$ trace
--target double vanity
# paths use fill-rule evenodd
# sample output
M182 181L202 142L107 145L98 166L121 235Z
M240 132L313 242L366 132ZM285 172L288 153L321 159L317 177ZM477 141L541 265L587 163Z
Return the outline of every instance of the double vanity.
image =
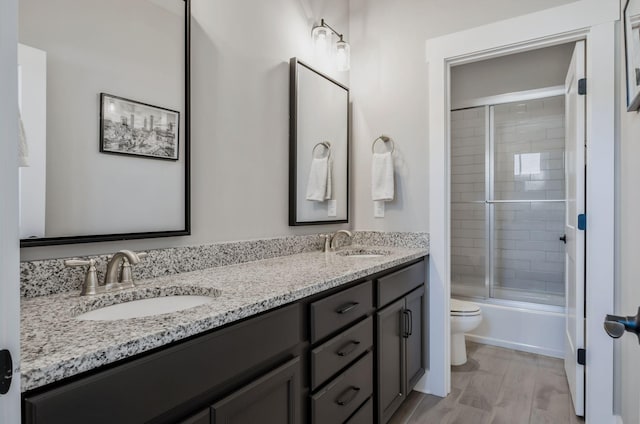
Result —
M426 370L426 246L401 247L389 245L347 246L335 252L307 251L264 259L245 262L137 280L134 288L82 297L75 291L23 299L22 308L22 362L23 422L28 423L321 423L386 423ZM173 312L163 309L169 296L185 305L169 302ZM144 262L159 256L152 250Z

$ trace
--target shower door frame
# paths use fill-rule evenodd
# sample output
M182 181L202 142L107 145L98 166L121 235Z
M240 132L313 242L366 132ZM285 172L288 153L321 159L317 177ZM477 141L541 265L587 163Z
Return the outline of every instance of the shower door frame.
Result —
M450 111L479 108L484 109L485 132L485 196L485 201L463 201L450 203L473 204L485 204L485 273L484 296L455 295L473 300L480 298L486 303L518 307L522 308L560 313L564 312L564 306L533 302L498 298L494 296L495 268L495 255L493 251L495 244L495 204L532 203L565 203L567 199L549 200L540 199L520 200L495 200L495 106L518 102L564 96L565 92L564 86L560 85L535 89L489 96L463 101L453 107Z
M619 108L616 82L618 58L616 54L617 26L620 16L620 2L616 0L583 0L426 40L426 60L428 64L428 128L429 204L430 257L429 264L429 370L424 381L418 383L417 390L445 397L451 390L450 357L450 222L448 159L450 128L450 66L586 39L586 63L589 86L586 100L587 138L587 223L589 234L586 244L586 347L587 351L586 410L587 423L615 424L613 412L613 342L602 329L602 317L614 309L615 247L615 168L616 112Z

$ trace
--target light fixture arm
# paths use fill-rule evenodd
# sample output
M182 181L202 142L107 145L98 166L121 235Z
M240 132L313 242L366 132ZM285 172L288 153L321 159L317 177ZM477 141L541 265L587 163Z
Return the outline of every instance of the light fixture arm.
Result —
M312 33L316 27L323 27L327 28L332 31L335 35L339 37L340 41L344 41L343 38L343 34L340 33L335 30L335 29L325 22L324 18L322 18L321 21L320 25L316 26L315 25L312 29Z

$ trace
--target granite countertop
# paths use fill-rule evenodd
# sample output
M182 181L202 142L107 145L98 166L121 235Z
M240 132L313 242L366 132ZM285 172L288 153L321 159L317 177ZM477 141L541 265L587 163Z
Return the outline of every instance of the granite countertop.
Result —
M334 253L310 252L136 281L137 287L133 289L90 297L80 297L77 292L22 299L21 310L21 391L28 391L63 379L268 310L341 285L427 255L429 249L371 246L370 249L388 251L387 255L370 258L347 257ZM124 301L171 294L200 294L217 296L213 302L178 312L147 317L110 321L81 321L73 318L81 313L104 306Z

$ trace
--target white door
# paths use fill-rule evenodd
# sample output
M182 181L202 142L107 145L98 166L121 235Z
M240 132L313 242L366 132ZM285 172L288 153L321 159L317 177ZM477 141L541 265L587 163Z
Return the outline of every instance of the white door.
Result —
M581 41L576 43L565 83L565 185L566 195L565 232L566 239L565 258L566 331L565 338L565 369L576 415L583 416L585 407L585 368L577 362L578 349L583 349L585 345L585 313L584 309L585 287L585 231L579 229L579 215L585 214L585 96L578 94L579 80L585 78L585 42Z
M2 0L0 4L0 65L0 128L0 351L8 350L13 358L13 376L7 394L0 394L0 424L20 424L19 335L19 252L18 229L18 195L17 126L18 122L17 97L17 0ZM4 372L0 371L0 377L5 383Z

